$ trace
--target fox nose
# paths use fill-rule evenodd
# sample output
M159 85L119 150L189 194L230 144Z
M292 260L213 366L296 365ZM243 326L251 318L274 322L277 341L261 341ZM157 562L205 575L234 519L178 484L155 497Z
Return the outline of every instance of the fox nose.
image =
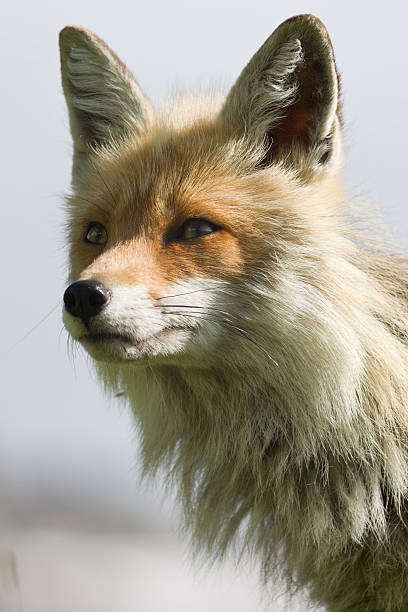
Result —
M81 319L86 325L89 319L99 313L106 305L110 299L111 293L100 281L94 280L83 280L72 283L66 290L63 297L66 310L72 315Z

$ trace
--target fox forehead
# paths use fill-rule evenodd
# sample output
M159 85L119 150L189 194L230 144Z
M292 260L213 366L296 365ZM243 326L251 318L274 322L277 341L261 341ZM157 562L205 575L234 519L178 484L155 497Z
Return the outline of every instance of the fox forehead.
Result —
M105 281L123 283L154 279L161 285L181 281L187 276L234 277L259 264L260 259L264 259L271 244L259 239L267 232L266 225L274 214L272 202L276 201L275 224L283 224L279 219L282 201L289 198L294 189L289 180L282 171L269 169L267 181L262 172L246 172L244 155L239 154L239 143L231 145L214 126L201 125L177 132L164 127L155 131L143 140L135 142L130 139L113 149L101 151L90 166L82 186L73 197L72 230L72 278L103 276ZM220 227L221 231L205 238L185 243L166 244L165 236L191 218L204 218ZM106 249L83 244L83 238L88 222L99 221L108 228L109 242ZM267 211L261 196L262 192L268 207Z

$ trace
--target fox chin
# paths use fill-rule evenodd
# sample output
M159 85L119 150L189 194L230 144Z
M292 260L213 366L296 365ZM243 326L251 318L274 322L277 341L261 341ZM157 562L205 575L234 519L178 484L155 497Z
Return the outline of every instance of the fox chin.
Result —
M332 46L324 25L312 15L300 15L283 22L252 57L227 95L177 98L156 110L123 63L95 33L71 25L60 34L62 80L73 141L72 191L66 202L70 268L69 283L64 294L64 323L70 335L90 353L105 389L125 395L139 425L145 470L168 469L184 501L185 519L198 547L217 559L235 542L261 558L265 578L284 575L290 587L305 587L312 603L324 605L328 611L395 612L408 609L408 256L368 242L356 230L340 178L343 156L340 86Z

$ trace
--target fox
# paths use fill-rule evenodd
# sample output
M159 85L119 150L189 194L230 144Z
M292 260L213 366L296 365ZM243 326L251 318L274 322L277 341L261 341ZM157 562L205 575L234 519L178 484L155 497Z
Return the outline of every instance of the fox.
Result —
M404 612L408 605L408 256L360 230L341 176L344 153L343 124L339 76L329 35L321 20L306 14L283 21L254 55L227 94L177 95L157 110L127 68L102 39L82 27L66 26L60 33L61 73L73 142L72 184L66 201L70 270L63 301L63 320L69 335L89 353L106 392L122 396L131 408L141 436L141 458L145 475L164 470L180 497L194 549L219 560L233 547L260 560L262 578L268 583L283 576L289 590L304 589L310 602L332 612Z

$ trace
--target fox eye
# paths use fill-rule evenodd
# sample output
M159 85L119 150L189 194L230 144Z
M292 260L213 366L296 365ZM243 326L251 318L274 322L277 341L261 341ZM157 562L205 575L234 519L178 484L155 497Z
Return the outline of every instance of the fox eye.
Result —
M197 218L191 218L184 222L184 223L179 229L173 239L180 241L181 240L189 240L202 237L215 232L220 228L214 224L210 222L205 219Z
M107 241L107 231L104 226L100 223L96 222L93 222L89 224L87 232L85 238L84 237L85 242L92 244L101 245L105 245Z

